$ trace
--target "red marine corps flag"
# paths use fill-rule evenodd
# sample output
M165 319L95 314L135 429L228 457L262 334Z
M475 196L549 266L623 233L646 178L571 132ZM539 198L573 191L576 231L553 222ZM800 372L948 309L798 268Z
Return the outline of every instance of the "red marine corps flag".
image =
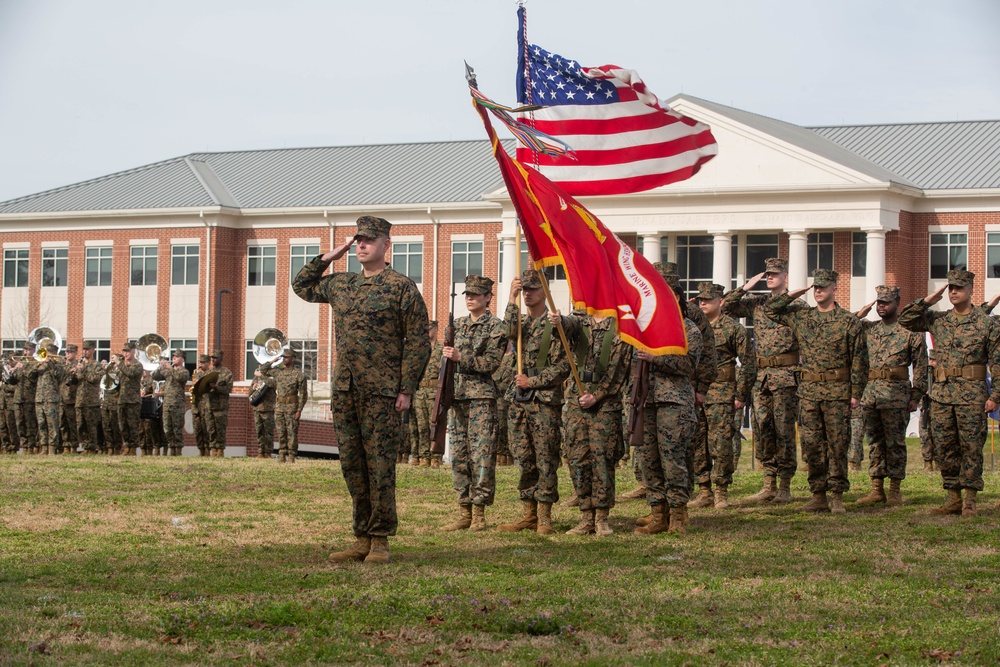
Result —
M598 219L572 197L537 171L512 159L502 147L489 120L486 109L493 103L477 92L473 97L476 108L482 118L505 183L518 214L531 257L536 268L559 264L564 266L574 306L595 315L616 317L620 338L638 349L654 355L687 353L687 342L679 304L672 291L650 262L619 239Z

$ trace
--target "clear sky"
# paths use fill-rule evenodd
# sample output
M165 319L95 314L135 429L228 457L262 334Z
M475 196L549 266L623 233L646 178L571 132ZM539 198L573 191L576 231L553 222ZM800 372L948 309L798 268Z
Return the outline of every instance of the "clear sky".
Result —
M372 0L348 3L325 0L173 0L153 3L142 0L0 0L0 201L195 152L483 138L482 125L469 104L462 59L475 66L483 92L501 102L514 103L516 3L511 0ZM588 66L615 64L636 70L661 99L682 92L805 126L926 121L1000 119L1000 3L996 0L648 0L527 0L529 41Z

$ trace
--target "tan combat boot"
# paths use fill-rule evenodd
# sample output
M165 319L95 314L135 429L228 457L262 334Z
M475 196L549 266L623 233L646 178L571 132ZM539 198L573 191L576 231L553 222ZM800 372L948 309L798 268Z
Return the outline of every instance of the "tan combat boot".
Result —
M551 513L552 503L539 502L537 512L538 510L537 533L543 535L550 535L555 533L555 531L551 525Z
M564 504L568 507L580 507L580 501L578 495L574 492L570 499Z
M448 532L467 529L472 525L472 505L459 505L459 513L456 520L442 527L441 530Z
M364 564L386 564L390 562L390 554L387 537L381 536L374 536L370 538L371 540L371 548L369 553L364 559Z
M653 521L655 517L652 513L638 519L637 518L636 525L638 527L645 526L649 524Z
M855 504L860 505L871 505L885 503L888 501L884 491L884 479L872 477L871 480L872 489L869 493L855 500Z
M609 509L595 509L595 532L598 537L606 537L612 535L614 531L613 531L608 522Z
M724 510L730 507L728 500L728 488L724 485L717 485L714 494L714 509L719 510Z
M692 500L687 503L687 508L702 508L714 506L713 494L710 482L707 484L699 484L700 489L698 495Z
M834 492L830 494L829 504L828 502L831 513L838 514L846 513L846 509L843 502L843 494L840 492Z
M647 495L647 488L645 485L641 485L632 491L622 495L618 498L621 500L644 500Z
M470 527L470 531L477 532L486 530L485 513L485 506L481 505L472 505L472 518Z
M687 508L685 507L670 508L669 513L669 523L667 532L678 534L685 534L686 530L686 526L689 522Z
M279 451L278 460L279 463L283 463L286 462L287 454L288 453L284 450L280 450L282 451Z
M961 513L963 517L975 517L977 513L976 500L977 494L977 490L971 489L965 489L965 495Z
M290 463L294 463L296 460L296 452L294 451L289 451L288 455L287 456L287 461Z
M536 530L538 525L537 504L535 501L522 501L524 513L520 519L510 524L502 524L498 526L499 530L507 532L515 532L523 530Z
M421 459L420 466L421 467L429 468L432 467L432 460L428 458L423 458L425 459Z
M54 445L48 445L47 447L47 451L48 455L53 456L56 454L55 449L56 449Z
M775 499L777 495L776 480L775 476L768 475L764 477L763 488L757 493L747 498L747 501L764 503L765 502L769 502Z
M813 492L811 501L800 509L800 511L807 512L826 512L830 511L830 507L828 503L826 492Z
M775 497L770 501L774 504L786 504L792 502L793 500L790 490L790 486L791 478L782 478L778 480L778 488Z
M591 509L592 510L581 510L581 519L575 527L567 531L566 534L571 535L587 535L596 533L595 520L595 510Z
M334 563L345 562L350 560L363 561L370 552L371 548L371 539L367 536L361 536L356 538L355 544L351 547L343 551L331 553L328 558L329 561Z
M902 504L903 500L901 494L901 479L890 479L890 489L888 494L887 503L888 506L897 506Z
M635 528L633 532L639 535L646 535L655 534L667 531L669 527L665 504L651 506L651 514L652 520L646 525Z
M414 456L412 460L409 464L412 467L417 467L421 466L421 458L417 456Z
M962 498L959 490L951 489L947 489L947 497L943 505L929 511L933 514L943 515L956 514L961 514L963 509Z

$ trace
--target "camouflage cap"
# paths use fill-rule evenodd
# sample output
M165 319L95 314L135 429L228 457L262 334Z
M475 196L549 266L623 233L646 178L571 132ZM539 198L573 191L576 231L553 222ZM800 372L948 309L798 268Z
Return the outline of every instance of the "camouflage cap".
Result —
M527 269L522 272L521 278L522 288L525 289L540 289L542 286L541 278L537 270L531 269Z
M45 348L48 355L59 355L59 347L53 343L49 343Z
M211 358L216 359L214 358L222 359L224 355L223 351L220 349L214 349L211 353Z
M899 289L897 286L892 286L880 285L876 287L876 301L881 302L891 302L899 300L900 296Z
M698 289L697 298L702 299L713 299L723 297L725 293L725 288L721 285L708 282L702 282L698 284Z
M780 273L787 272L788 267L788 263L786 259L778 258L768 258L765 262L765 273Z
M357 219L357 230L355 238L360 237L369 238L388 237L390 234L391 224L385 219L373 216L362 216Z
M654 267L671 287L676 287L680 285L679 277L677 273L677 264L674 262L661 262L663 261L653 263Z
M950 286L964 287L973 285L975 274L963 269L952 269L947 274L947 284Z
M211 359L209 355L207 354L200 354L197 360L201 363L205 362L209 362Z
M122 351L129 351L137 349L136 348L136 344L133 342L129 341L124 343L122 347Z
M494 284L493 280L487 277L476 275L468 275L465 279L465 288L463 294L476 294L481 295L488 294L492 294L492 288Z
M296 356L296 352L294 348L286 347L281 350L281 355L284 359L286 357L295 358Z
M74 353L78 352L79 347L75 344L67 344L65 349L67 353Z
M823 268L816 268L812 274L814 286L823 287L827 287L836 282L838 278L839 274L835 271Z
M172 352L171 357L181 357L182 359L186 356L184 351L180 349L174 349Z
M23 346L23 349L34 350L36 349L36 345L35 343L30 341L26 341Z
M83 350L92 350L96 349L96 345L94 341L90 340L85 340L82 346Z

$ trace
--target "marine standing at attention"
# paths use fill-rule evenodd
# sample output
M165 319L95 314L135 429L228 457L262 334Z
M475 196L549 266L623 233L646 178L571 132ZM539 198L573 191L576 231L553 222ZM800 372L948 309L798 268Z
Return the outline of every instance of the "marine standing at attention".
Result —
M293 290L303 300L331 305L336 331L336 357L331 404L344 477L352 498L354 546L330 555L330 561L362 560L368 563L387 563L391 559L387 538L395 534L398 522L395 496L396 464L401 441L401 412L408 409L431 352L426 304L413 281L392 269L384 260L390 245L390 222L372 215L358 218L356 235L345 244L308 262L293 280ZM330 264L344 256L356 241L361 273L336 272L328 276L322 275Z

